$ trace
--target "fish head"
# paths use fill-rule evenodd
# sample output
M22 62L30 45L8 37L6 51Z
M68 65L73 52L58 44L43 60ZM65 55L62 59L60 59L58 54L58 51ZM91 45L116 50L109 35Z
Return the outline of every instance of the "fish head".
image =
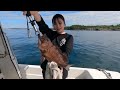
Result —
M52 46L52 42L50 40L45 33L41 38L41 48L46 49L47 49Z

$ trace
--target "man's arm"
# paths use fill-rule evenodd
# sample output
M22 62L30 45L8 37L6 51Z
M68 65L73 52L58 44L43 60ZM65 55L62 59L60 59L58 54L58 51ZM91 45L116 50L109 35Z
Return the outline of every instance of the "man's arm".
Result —
M39 27L39 29L42 34L46 34L49 38L51 38L55 32L51 31L53 30L49 28L47 24L46 24L41 16L42 15L39 15L38 11L30 11L30 14L33 15L34 18L36 22ZM27 11L23 11L23 15L26 15L27 13Z
M41 34L46 34L50 39L52 37L53 33L52 28L51 30L40 15L39 16L41 17L41 21L36 21L36 22L39 27L39 30L43 33Z

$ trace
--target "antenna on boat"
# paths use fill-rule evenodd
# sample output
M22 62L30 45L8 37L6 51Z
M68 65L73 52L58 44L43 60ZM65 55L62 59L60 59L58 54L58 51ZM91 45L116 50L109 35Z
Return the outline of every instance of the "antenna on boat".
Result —
M42 36L42 33L38 30L36 26L35 21L32 17L30 13L30 11L27 11L26 17L27 19L27 26L28 32L28 36L29 38L31 34L29 29L28 20L30 21L31 25L32 25L34 30L35 30L35 34Z

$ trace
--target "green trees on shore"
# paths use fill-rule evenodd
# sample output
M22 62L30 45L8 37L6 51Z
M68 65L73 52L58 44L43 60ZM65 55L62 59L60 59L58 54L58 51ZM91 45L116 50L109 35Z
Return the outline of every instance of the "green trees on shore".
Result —
M120 31L120 24L116 25L101 25L91 26L77 25L67 26L66 25L65 30L90 30L93 31L91 30L102 31L109 31L107 30L114 31Z

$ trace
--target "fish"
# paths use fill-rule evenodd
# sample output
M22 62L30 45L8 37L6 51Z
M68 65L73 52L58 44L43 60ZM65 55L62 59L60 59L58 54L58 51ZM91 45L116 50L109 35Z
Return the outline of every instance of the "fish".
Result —
M38 35L39 40L38 41L38 47L40 50L43 56L44 58L45 56L45 60L46 59L50 62L54 61L55 62L59 65L58 66L65 68L63 67L67 67L68 63L68 58L66 54L62 53L62 52L58 46L54 45L51 41L47 36L46 34L41 35L43 36Z

